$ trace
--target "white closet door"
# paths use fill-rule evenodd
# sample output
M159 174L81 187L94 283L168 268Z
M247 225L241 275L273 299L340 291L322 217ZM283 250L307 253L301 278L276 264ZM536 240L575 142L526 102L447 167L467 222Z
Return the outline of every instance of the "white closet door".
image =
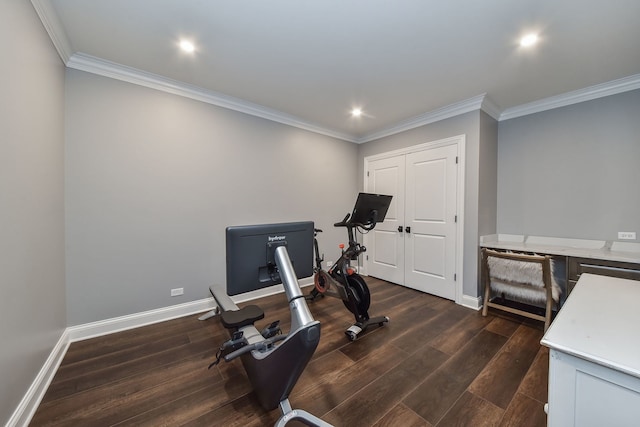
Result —
M404 227L405 160L405 155L377 160L368 163L367 192L393 196L388 212L383 222L377 224L374 230L370 231L367 237L367 250L365 254L368 258L367 267L367 274L393 283L404 284L404 233L398 231L398 227Z
M404 285L412 288L449 299L455 299L456 287L454 278L456 254L456 214L457 192L457 145L449 145L413 153L407 154L406 163L405 226L405 257Z

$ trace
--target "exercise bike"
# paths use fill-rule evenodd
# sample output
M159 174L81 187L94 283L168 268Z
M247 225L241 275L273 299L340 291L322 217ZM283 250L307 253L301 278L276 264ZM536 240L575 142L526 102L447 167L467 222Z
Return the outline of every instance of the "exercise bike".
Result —
M383 221L389 206L392 196L381 195L368 193L359 193L353 212L345 216L342 221L333 225L337 227L346 227L348 235L348 246L344 249L344 244L340 245L342 252L340 257L327 271L322 269L323 256L320 255L317 236L322 230L314 228L314 246L315 256L314 279L314 288L305 298L311 302L326 295L341 299L344 305L355 316L355 323L344 332L350 341L356 340L360 334L369 327L376 324L382 326L390 320L387 316L370 317L368 312L371 300L370 292L365 280L350 266L351 260L357 260L360 254L366 252L366 247L357 242L355 238L354 229L365 233L374 229L377 223Z
M333 427L332 425L301 409L293 409L289 401L289 395L313 354L320 340L320 323L312 317L297 279L312 275L312 254L313 222L304 222L228 227L226 231L227 243L227 282L226 293L217 287L209 287L217 307L199 319L203 320L218 315L223 326L229 331L230 339L222 344L209 368L223 361L241 360L259 403L265 410L270 411L279 407L282 414L276 422L275 427L284 427L289 421L296 420L313 427ZM289 333L283 334L277 320L259 331L254 324L265 317L264 311L257 305L248 305L240 309L230 297L274 285L282 282L291 318ZM293 261L298 266L298 273L294 270Z

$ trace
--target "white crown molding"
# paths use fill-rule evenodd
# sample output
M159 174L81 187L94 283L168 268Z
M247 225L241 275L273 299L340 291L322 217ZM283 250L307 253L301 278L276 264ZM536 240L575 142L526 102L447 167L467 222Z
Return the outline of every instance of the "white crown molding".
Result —
M70 42L57 14L54 10L50 0L30 0L43 25L63 62L67 63L72 54L72 50Z
M506 109L502 113L499 120L501 121L553 109L612 95L638 89L640 89L640 74L630 76L611 81L555 96Z
M370 141L469 112L482 109L494 118L499 119L499 108L484 94L443 107L402 122L398 124L361 138L322 127L276 110L196 86L95 57L82 53L74 53L65 64L70 68L95 74L166 92L262 118L338 139L356 143L362 143Z
M432 111L419 115L377 132L365 136L356 140L357 143L363 143L371 141L429 124L469 112L481 109L484 101L486 97L485 93Z
M95 57L82 53L74 53L65 64L70 68L79 70L174 94L269 120L349 142L362 143L377 139L475 110L482 109L497 120L499 113L498 107L484 94L414 117L399 124L361 138L322 127L276 110L196 86Z
M498 109L492 101L484 94L423 114L381 131L360 138L347 134L322 127L276 110L196 86L95 57L82 53L74 53L67 62L67 67L139 85L185 97L269 120L349 142L362 143L398 133L410 129L483 108L489 114L496 119L499 115Z
M123 65L82 53L74 53L67 62L67 67L123 81L193 99L213 105L247 114L335 138L351 142L355 142L354 138L350 135L331 130L279 111L203 88Z
M499 106L490 99L488 95L485 95L481 105L481 109L494 119L498 121L500 117L502 110Z
M206 89L108 61L81 53L74 53L67 62L67 67L100 75L159 90L280 123L338 139L361 144L473 111L482 110L498 121L505 120L583 102L640 88L640 74L638 74L514 107L503 110L491 100L486 93L422 114L376 132L360 137L328 129L276 110Z
M619 79L502 110L484 94L431 111L370 134L360 137L333 130L263 106L199 87L81 53L74 53L66 33L50 0L30 0L59 54L67 67L76 69L163 91L294 127L334 138L356 143L364 143L385 137L472 111L481 109L497 120L502 121L633 90L640 89L640 74Z

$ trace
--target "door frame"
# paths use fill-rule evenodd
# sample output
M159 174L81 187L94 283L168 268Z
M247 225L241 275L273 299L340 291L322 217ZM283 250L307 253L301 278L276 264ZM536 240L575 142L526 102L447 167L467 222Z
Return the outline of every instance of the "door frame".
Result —
M365 193L367 190L368 184L367 175L369 171L369 162L383 159L451 145L457 145L458 166L457 171L457 194L456 207L457 215L456 230L455 273L456 277L455 296L455 303L462 304L463 293L464 249L464 228L465 172L466 135L462 134L451 137L420 144L365 157L364 160L364 173L363 180ZM366 275L367 271L368 261L365 257L362 261L362 274ZM363 243L366 247L368 238L366 233L362 237Z

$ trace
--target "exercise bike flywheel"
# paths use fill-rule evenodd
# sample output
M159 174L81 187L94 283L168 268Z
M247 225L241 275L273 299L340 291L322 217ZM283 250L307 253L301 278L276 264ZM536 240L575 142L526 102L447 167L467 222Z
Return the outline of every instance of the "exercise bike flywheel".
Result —
M352 292L356 300L355 303L358 313L355 313L349 301L343 301L344 306L355 315L361 315L368 312L370 305L370 293L367 285L364 279L357 274L347 275L347 285Z

